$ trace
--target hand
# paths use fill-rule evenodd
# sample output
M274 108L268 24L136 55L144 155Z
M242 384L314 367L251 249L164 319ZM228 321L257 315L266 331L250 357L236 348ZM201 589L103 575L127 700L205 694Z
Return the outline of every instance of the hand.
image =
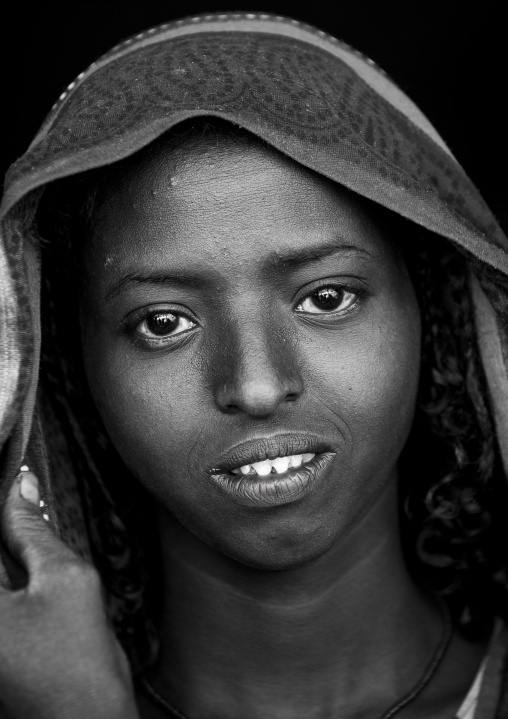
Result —
M99 576L93 567L77 556L59 539L40 513L38 484L34 473L23 471L12 485L3 515L3 536L9 551L28 573L28 583L24 588L12 591L5 584L6 570L0 565L0 716L12 719L132 719L138 718L127 659L107 623Z

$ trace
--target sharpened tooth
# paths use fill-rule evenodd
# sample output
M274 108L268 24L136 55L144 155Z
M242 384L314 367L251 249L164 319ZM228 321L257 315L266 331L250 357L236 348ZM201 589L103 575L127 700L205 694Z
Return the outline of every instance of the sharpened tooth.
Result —
M260 462L256 462L252 464L252 468L256 471L259 476L266 476L270 474L272 468L272 464L270 460L265 460Z
M290 457L277 457L276 459L272 460L272 464L276 472L280 474L284 473L288 470L290 462Z
M272 460L268 459L250 464L247 464L233 470L233 474L252 475L266 476L272 473L282 474L286 472L290 469L299 467L304 463L308 462L315 457L315 453L306 453L302 455L294 455L282 457L277 457Z

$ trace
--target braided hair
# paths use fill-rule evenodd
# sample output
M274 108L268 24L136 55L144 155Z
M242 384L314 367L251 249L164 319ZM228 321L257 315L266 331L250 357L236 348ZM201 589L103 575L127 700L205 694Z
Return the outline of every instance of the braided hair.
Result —
M466 259L451 244L372 204L393 238L404 237L405 243L398 242L416 291L422 318L422 363L417 411L411 433L400 460L401 539L409 568L416 580L446 597L458 624L469 634L482 630L493 615L506 613L507 574L506 533L501 512L508 500L477 343ZM105 587L111 621L135 671L142 671L156 656L157 640L150 618L157 609L156 567L159 555L151 500L125 467L108 438L89 393L82 364L80 340L77 325L81 254L93 230L93 212L98 191L110 172L116 171L121 163L49 185L42 200L33 230L41 240L43 264L43 343L41 385L66 438L82 498L93 558ZM243 129L218 121L195 120L178 130L178 137L197 137L206 131L253 138Z
M494 614L506 615L506 533L503 512L508 496L489 404L488 390L479 354L470 289L470 274L466 258L450 245L444 249L442 240L427 233L407 261L419 301L422 319L422 359L417 411L412 432L401 459L401 497L403 533L408 539L405 549L410 564L421 578L435 590L447 595L465 632L476 633Z

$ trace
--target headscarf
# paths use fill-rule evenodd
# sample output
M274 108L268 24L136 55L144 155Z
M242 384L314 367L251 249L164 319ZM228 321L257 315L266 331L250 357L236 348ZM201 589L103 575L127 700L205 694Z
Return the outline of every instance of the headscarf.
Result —
M119 44L78 76L60 96L26 153L9 169L0 214L0 393L1 501L23 461L29 460L41 480L42 495L54 526L68 544L86 552L86 533L71 464L48 466L46 446L62 442L49 425L42 427L36 407L41 336L40 303L40 269L38 239L31 230L38 203L48 183L125 159L174 126L193 117L214 116L243 127L295 161L446 239L463 253L469 264L469 287L474 308L478 342L503 463L508 474L508 284L508 241L482 198L437 132L411 100L371 61L342 42L300 22L264 14L217 14L188 18L148 30Z

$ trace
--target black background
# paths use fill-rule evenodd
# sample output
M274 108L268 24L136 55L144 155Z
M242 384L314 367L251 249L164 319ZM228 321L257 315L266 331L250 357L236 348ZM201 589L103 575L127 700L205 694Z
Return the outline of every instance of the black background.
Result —
M508 40L502 2L464 2L444 0L440 3L390 2L368 2L364 0L289 2L272 0L244 2L223 2L208 0L166 1L140 0L136 2L67 2L11 5L8 18L4 17L0 47L2 58L2 143L0 160L2 175L9 164L23 153L54 101L79 72L114 44L128 36L154 25L201 12L236 10L272 12L291 16L316 26L346 41L376 61L425 112L461 162L506 229L508 222L506 167L508 160L507 126Z

